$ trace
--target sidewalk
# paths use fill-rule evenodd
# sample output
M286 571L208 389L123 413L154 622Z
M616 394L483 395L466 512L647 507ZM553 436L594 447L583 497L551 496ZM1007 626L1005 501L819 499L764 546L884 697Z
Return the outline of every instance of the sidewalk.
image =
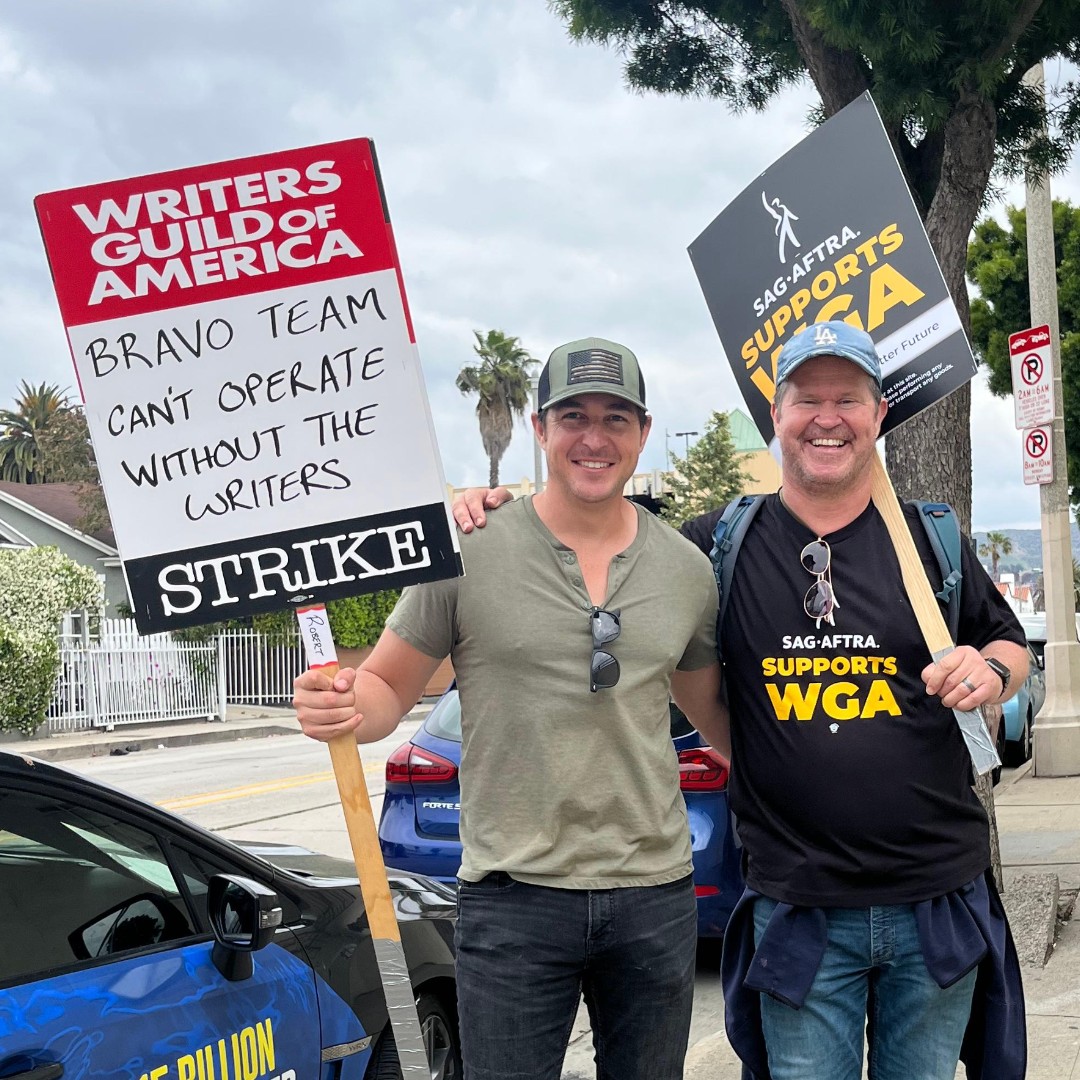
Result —
M50 762L128 753L163 746L182 746L300 734L291 707L257 706L229 706L225 721L200 720L121 725L111 731L89 730L57 734L39 734L31 739L16 735L0 735L0 750L30 755ZM420 720L431 711L437 698L419 702L408 716Z
M1028 1027L1028 1080L1080 1080L1080 919L1058 922L1055 943L1044 967L1037 963L1047 946L1048 933L1058 911L1068 915L1080 884L1080 777L1043 779L1032 776L1029 763L999 785L995 792L1007 910L1019 953L1026 961L1023 969ZM685 1080L740 1080L741 1068L722 1030L691 1047L686 1062ZM1057 876L1060 892L1056 898L1051 892L1052 874ZM966 1076L962 1065L956 1077Z

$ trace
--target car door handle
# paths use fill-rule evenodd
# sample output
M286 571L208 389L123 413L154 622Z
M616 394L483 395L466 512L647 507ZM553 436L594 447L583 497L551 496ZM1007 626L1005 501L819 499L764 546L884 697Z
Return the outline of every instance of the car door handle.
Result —
M51 1063L16 1073L8 1074L6 1080L59 1080L63 1075L63 1067L61 1063Z

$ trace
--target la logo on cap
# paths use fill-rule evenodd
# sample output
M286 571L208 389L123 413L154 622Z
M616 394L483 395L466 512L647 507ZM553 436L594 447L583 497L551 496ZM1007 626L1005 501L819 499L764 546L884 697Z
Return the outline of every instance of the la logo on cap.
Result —
M815 330L814 343L817 345L831 345L836 343L837 339L837 334L824 324L818 324Z

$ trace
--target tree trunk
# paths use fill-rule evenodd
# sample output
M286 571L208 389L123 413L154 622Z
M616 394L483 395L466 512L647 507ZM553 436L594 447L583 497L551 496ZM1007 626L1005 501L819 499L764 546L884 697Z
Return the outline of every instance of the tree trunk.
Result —
M982 202L993 164L996 139L996 115L993 104L964 93L946 123L940 180L924 224L965 332L970 334L970 313L965 276L968 240ZM956 510L963 532L971 534L970 385L965 386L886 437L886 466L901 499L930 498L949 502Z
M970 336L970 311L965 275L969 236L982 203L993 164L996 139L996 114L992 104L965 93L947 122L940 180L926 220L927 232L965 332ZM964 533L971 535L970 383L891 433L886 440L886 465L901 499L924 498L941 499L954 506ZM992 870L999 890L1003 888L1002 869L991 773L976 779L975 791L988 816Z

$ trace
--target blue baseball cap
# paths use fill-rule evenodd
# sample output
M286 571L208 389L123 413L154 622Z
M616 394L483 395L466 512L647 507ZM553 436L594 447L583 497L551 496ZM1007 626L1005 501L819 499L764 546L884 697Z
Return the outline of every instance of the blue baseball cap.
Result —
M833 320L813 324L797 334L782 348L777 361L776 380L778 384L788 378L801 364L812 358L822 356L834 356L849 360L874 379L880 389L882 382L881 366L873 341L869 334L843 321Z

